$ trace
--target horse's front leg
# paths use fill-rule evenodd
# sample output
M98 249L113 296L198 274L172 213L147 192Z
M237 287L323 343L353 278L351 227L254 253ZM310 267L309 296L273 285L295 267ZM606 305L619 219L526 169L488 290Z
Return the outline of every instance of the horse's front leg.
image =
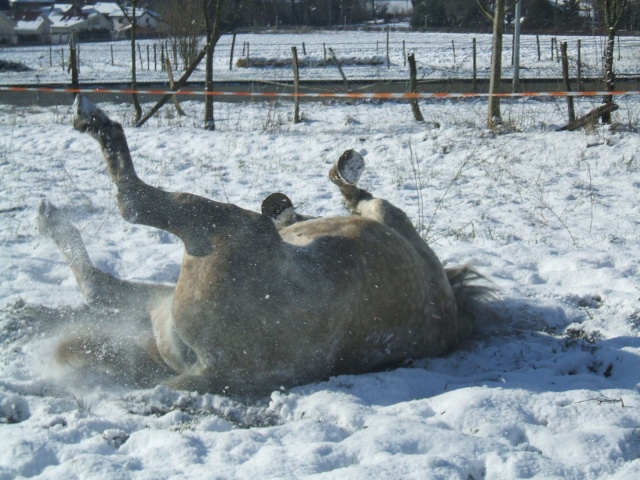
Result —
M78 96L74 104L75 111L73 121L74 129L83 132L87 132L99 142L106 162L109 175L116 186L119 209L124 219L132 223L142 224L159 228L173 233L183 241L189 254L196 256L204 256L211 252L209 237L213 225L210 220L216 206L212 201L191 194L167 192L144 183L137 175L131 157L124 131L121 125L109 119L105 113L83 96Z

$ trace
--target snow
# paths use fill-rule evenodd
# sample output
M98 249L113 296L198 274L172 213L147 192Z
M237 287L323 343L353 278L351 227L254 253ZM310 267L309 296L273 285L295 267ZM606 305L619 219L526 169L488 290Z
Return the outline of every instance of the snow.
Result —
M276 68L242 68L235 66L238 58L269 59L279 64L291 65L291 46L296 46L301 67L311 62L316 68L300 68L300 81L329 79L341 82L342 78L337 68L324 62L331 60L330 47L339 59L365 59L384 60L377 66L346 64L343 69L348 80L409 80L409 68L403 54L415 53L418 80L462 78L471 79L473 74L473 41L475 37L477 56L477 79L489 79L492 38L491 34L460 34L441 32L415 32L400 28L389 31L389 65L387 65L387 36L383 28L367 31L324 31L312 34L292 33L237 33L233 53L233 69L229 69L233 38L230 34L223 35L216 46L214 56L214 81L294 81L291 66ZM560 42L567 42L570 74L572 78L601 78L606 37L598 35L568 36L532 35L523 34L520 40L520 79L562 78L562 68L558 58ZM70 83L70 75L62 65L68 63L68 46L33 45L2 48L2 59L21 62L33 69L29 72L2 72L0 84L26 85L31 84ZM130 82L131 49L128 41L89 43L79 42L79 83ZM137 61L137 81L167 83L167 73L160 69L160 40L140 40ZM619 77L640 75L639 37L621 36L616 41L615 69ZM502 65L504 80L513 78L511 36L505 34ZM170 50L174 78L179 78L186 69L178 54L178 65L174 65L174 53ZM204 63L191 76L190 81L204 82ZM578 74L578 58L582 68Z
M414 122L408 103L302 103L303 123L293 124L291 103L216 103L216 131L202 130L203 102L183 101L188 117L178 117L169 105L141 129L131 127L132 107L128 104L98 104L124 125L138 173L147 182L173 190L193 192L258 211L265 196L277 190L290 195L299 213L315 216L345 215L339 192L327 179L328 168L350 147L363 155L367 164L360 180L364 187L404 208L444 263L470 262L499 290L502 322L486 326L459 350L443 358L420 359L405 368L356 376L342 376L276 393L254 404L214 395L172 391L161 385L144 391L71 372L55 364L52 353L64 325L87 313L75 281L56 246L36 232L37 205L46 198L65 210L82 233L93 261L102 269L130 280L170 283L177 279L183 246L170 234L126 223L118 214L114 193L95 140L71 128L71 103L46 108L0 105L0 365L0 477L79 478L461 478L627 479L640 477L640 248L639 99L619 96L614 128L596 125L576 132L556 132L567 120L563 100L504 100L500 133L486 130L486 100L420 102L427 124ZM579 115L596 106L599 99L575 99Z

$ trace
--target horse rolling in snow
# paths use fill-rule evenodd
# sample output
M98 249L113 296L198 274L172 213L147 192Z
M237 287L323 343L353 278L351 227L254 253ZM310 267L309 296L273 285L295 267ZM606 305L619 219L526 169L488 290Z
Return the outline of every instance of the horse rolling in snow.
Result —
M330 170L329 179L339 187L351 216L313 219L295 213L289 199L280 193L266 199L261 214L187 193L171 193L144 183L136 174L123 129L84 97L76 98L73 127L92 136L100 143L110 176L116 187L119 208L124 220L169 231L181 239L186 249L176 287L123 281L97 269L90 260L78 231L61 211L45 200L39 208L39 230L54 239L67 261L89 305L113 307L137 320L136 329L118 335L101 329L78 330L66 337L55 350L58 362L76 367L110 372L142 387L161 383L175 389L253 397L342 374L356 374L399 366L408 360L445 354L471 334L474 320L490 290L473 282L481 277L469 267L445 269L402 210L356 186L365 163L361 155L349 149Z

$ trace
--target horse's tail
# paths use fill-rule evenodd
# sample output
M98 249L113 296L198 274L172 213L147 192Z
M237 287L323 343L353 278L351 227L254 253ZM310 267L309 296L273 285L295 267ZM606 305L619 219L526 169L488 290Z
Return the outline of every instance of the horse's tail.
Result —
M496 290L487 284L487 279L473 268L466 264L460 266L444 268L454 294L457 306L460 324L459 337L461 341L470 336L474 329L479 328L481 322L495 321L497 317L494 305L497 298Z

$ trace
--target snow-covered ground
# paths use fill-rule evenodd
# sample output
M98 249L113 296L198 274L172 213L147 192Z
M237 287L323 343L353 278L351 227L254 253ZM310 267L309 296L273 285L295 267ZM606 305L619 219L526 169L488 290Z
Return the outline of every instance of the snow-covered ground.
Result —
M392 30L389 35L389 65L387 65L387 37L384 30L368 31L329 31L310 34L279 33L259 34L238 34L235 41L233 68L229 69L232 35L223 35L216 47L214 61L214 78L218 81L247 80L292 81L292 68L241 68L234 66L238 58L291 59L291 46L296 46L299 58L317 67L300 69L300 80L342 79L336 66L324 66L325 58L331 59L330 47L341 61L351 58L378 58L382 63L376 67L344 64L345 75L352 80L408 79L409 71L403 55L415 53L419 79L471 78L473 70L473 37L476 41L478 78L488 78L490 70L491 34L456 34L440 32L415 32L404 30ZM557 45L550 35L521 35L520 78L562 78L562 71L558 56L560 42L567 42L571 77L578 77L578 54L582 65L581 72L582 77L601 77L603 70L603 53L606 39L602 36L557 36ZM45 46L0 47L0 58L24 63L33 70L26 72L0 72L0 84L28 84L70 82L70 75L61 67L68 64L68 46ZM111 82L130 82L130 44L126 41L113 42L80 43L80 83ZM160 70L160 41L142 39L137 57L137 73L139 81L167 82L167 73ZM640 75L640 38L623 36L616 47L615 67L618 75ZM512 78L512 36L505 34L502 65L504 78ZM189 79L195 81L204 81L204 68L202 64ZM184 67L178 56L178 67L173 66L176 79L182 74ZM154 67L154 44L156 62Z
M220 396L171 391L162 386L141 391L86 378L76 379L51 359L62 326L87 312L70 271L53 242L38 235L35 219L38 205L44 197L66 210L83 235L92 258L99 267L125 279L171 283L177 278L183 247L173 236L121 220L96 142L71 128L71 104L48 108L0 106L0 479L37 476L44 478L287 478L632 479L640 475L640 175L639 98L620 97L614 128L595 126L575 132L555 132L567 120L564 101L520 100L503 103L503 130L496 135L485 128L486 100L420 102L427 124L414 123L407 103L303 103L304 123L292 124L290 103L216 104L216 132L201 130L202 104L198 100L182 103L189 116L179 118L168 105L142 129L125 128L139 175L151 184L196 193L258 211L263 197L277 190L291 195L300 212L320 216L345 214L338 190L327 180L327 171L343 150L354 147L366 157L363 186L403 207L442 260L453 265L469 261L492 281L502 297L499 309L503 322L490 327L448 357L418 360L409 368L357 376L344 376L275 393L259 402L243 403ZM102 104L103 109L127 126L131 123L131 105ZM576 99L578 114L591 110L597 99ZM102 312L104 322L118 312Z

